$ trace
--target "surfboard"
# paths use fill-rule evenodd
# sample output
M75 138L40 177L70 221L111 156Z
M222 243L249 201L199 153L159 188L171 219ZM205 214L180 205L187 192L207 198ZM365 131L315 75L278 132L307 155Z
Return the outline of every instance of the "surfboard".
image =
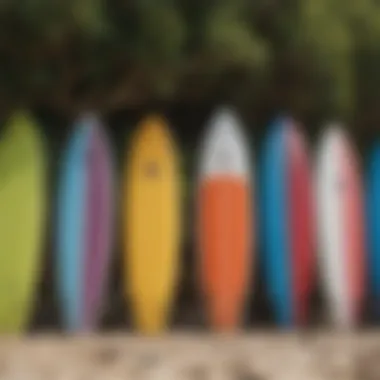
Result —
M362 186L357 155L343 127L337 124L332 124L327 127L322 135L317 155L316 179L317 191L317 214L319 241L319 261L325 298L332 323L338 327L345 328L351 328L358 322L364 290L365 261L364 238L364 210Z
M74 126L74 131L69 141L63 156L58 195L57 228L57 253L56 260L57 286L61 307L62 320L67 331L94 330L97 326L102 315L112 248L113 212L113 163L110 145L103 127L95 116L89 114L79 118Z
M0 253L1 257L0 276L0 333L19 333L25 329L30 319L34 304L36 289L41 269L41 262L46 214L46 153L43 138L31 116L27 112L21 111L12 115L7 122L0 141Z
M296 125L293 120L290 124L287 136L287 146L288 150L287 163L288 180L287 185L288 213L288 228L290 236L290 259L292 271L292 285L293 323L296 325L304 325L307 321L309 314L311 292L314 284L315 276L315 239L314 212L315 204L311 163L309 150L305 136L302 134L300 126Z
M368 157L366 176L366 215L368 258L367 256L370 292L373 302L371 302L372 310L374 313L377 320L380 315L380 232L380 149L380 144L378 140L373 146Z
M226 331L236 329L242 321L246 297L250 290L253 261L254 230L253 225L254 219L252 174L248 149L240 121L232 111L226 108L222 108L217 111L210 120L206 134L201 144L199 170L196 193L198 264L198 272L201 289L210 325L217 331Z
M146 334L153 334L161 332L167 328L173 302L177 287L179 275L179 265L182 230L182 186L177 148L166 121L158 115L151 115L141 122L132 140L126 156L126 170L124 178L124 205L123 209L124 219L125 294L130 303L134 324L139 331Z
M292 119L282 117L276 119L271 125L263 146L261 185L263 239L262 260L269 300L275 315L276 322L283 327L290 327L304 324L307 319L308 304L313 278L313 213L311 177L309 157L306 141L299 128Z

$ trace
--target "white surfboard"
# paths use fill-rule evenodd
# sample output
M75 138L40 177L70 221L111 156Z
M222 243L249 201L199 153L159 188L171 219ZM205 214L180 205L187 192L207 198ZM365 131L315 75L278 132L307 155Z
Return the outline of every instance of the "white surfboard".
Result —
M341 126L337 124L330 124L323 133L317 153L317 163L316 170L317 220L319 247L319 265L323 288L329 314L334 326L345 328L350 328L357 322L363 290L363 268L364 254L362 206L362 194L359 178L357 157L348 137Z

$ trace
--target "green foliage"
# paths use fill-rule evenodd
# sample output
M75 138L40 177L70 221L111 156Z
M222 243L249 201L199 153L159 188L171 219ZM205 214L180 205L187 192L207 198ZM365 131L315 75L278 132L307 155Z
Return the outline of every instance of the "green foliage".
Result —
M258 90L276 97L277 104L308 114L325 108L334 116L349 117L360 111L360 96L375 103L380 99L379 88L370 84L379 83L377 69L380 65L380 6L378 0L254 0L193 1L175 0L30 0L18 1L2 0L0 6L0 94L2 99L23 100L32 104L45 103L64 108L78 107L96 102L97 106L108 108L134 104L154 98L175 99L186 98L190 87L192 96L212 97L231 71L242 74L241 92L248 103L268 102L268 97L258 97Z
M142 6L138 10L139 33L140 35L140 53L143 60L152 64L157 64L169 62L173 60L179 59L182 51L184 41L185 33L184 23L181 15L179 11L175 6L155 4Z
M216 64L233 65L255 69L262 69L268 62L268 53L266 45L264 41L249 28L249 21L245 18L244 7L238 7L232 3L225 2L211 10L206 24L203 43L206 49L209 49L215 58Z

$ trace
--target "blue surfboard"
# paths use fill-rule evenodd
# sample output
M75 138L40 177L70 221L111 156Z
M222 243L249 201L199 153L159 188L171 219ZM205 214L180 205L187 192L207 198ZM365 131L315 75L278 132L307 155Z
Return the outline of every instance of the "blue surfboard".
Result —
M261 250L262 257L261 262L264 270L266 287L267 287L269 300L274 311L276 321L280 326L287 327L291 326L292 322L292 311L290 273L290 268L288 246L289 248L286 219L287 207L286 203L285 170L285 137L286 119L280 118L275 120L271 126L263 146L261 170L261 217L262 221Z
M366 204L367 234L368 258L368 270L371 293L374 298L374 312L378 318L380 315L380 142L377 142L373 147L369 155L366 180Z
M86 191L85 184L85 174L86 166L85 162L86 154L86 148L89 138L89 126L84 123L75 125L73 134L70 139L61 161L62 166L58 192L57 250L56 265L57 290L61 308L62 322L66 330L75 330L79 328L81 302L82 296L78 291L81 289L83 257L82 253L83 249L85 236L84 225L84 212Z

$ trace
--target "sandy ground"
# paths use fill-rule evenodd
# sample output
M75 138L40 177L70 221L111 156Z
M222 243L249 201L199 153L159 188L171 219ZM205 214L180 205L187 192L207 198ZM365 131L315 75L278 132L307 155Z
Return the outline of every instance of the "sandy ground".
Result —
M240 380L312 380L316 379L347 380L371 380L380 379L380 333L370 332L358 334L338 333L324 331L304 334L286 333L269 333L255 332L228 336L191 333L178 333L157 337L146 337L127 335L123 333L100 336L79 336L37 335L24 338L4 337L0 339L0 380L52 380L59 379L66 380L129 379L138 380L143 379L172 380L188 379L213 380L233 379Z

